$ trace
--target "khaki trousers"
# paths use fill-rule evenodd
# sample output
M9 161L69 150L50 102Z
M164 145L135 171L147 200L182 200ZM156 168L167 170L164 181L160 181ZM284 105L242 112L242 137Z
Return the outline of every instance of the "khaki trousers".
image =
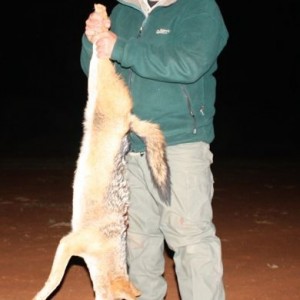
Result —
M201 142L167 146L167 152L171 175L171 206L166 206L160 199L151 178L145 155L141 153L129 153L127 157L128 163L128 177L130 189L129 224L127 242L129 275L134 284L140 289L142 294L139 300L163 300L167 291L167 285L163 276L165 264L164 259L164 240L174 252L174 262L180 293L182 300L224 300L225 296L222 279L223 271L220 240L215 233L215 228L212 221L213 216L211 202L213 194L213 178L210 167L213 157L208 144Z

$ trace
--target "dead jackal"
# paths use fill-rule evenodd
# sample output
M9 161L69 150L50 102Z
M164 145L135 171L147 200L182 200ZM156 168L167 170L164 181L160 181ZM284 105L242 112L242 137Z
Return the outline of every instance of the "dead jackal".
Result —
M63 278L66 266L72 256L79 256L84 259L89 270L96 300L110 300L121 299L134 300L140 293L129 280L126 265L126 244L127 212L129 204L129 191L125 176L126 166L124 158L129 149L128 134L131 130L144 139L146 145L147 157L154 181L163 199L168 203L170 194L169 170L166 157L164 136L157 125L146 121L142 121L132 114L132 100L127 87L121 78L116 74L114 66L109 59L98 59L93 50L88 81L88 99L84 119L84 132L73 184L73 204L72 229L70 233L62 238L57 248L52 267L49 277L44 286L35 296L33 300L45 300L57 287ZM96 11L106 16L106 10L104 6L96 3L95 7Z

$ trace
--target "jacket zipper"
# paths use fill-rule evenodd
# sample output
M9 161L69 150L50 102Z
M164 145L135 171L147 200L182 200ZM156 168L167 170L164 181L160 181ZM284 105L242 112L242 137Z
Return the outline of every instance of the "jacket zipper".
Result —
M138 33L137 38L140 38L142 34L143 26L144 25L142 25L139 30Z
M148 17L145 17L142 23L138 32L137 38L140 38L142 34L143 29Z
M138 32L137 37L138 38L140 38L141 37L144 25L146 23L147 17L143 20L143 21ZM132 79L132 75L133 77L132 71L130 68L129 83L131 87Z
M187 105L189 113L193 120L193 131L192 129L193 134L197 134L196 117L194 113L192 108L191 101L189 94L185 86L184 85L180 85L182 91L186 100Z

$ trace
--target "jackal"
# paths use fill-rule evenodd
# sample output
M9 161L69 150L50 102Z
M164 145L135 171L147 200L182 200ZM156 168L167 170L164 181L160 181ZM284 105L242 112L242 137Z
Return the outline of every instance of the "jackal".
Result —
M57 287L61 281L68 263L72 256L78 256L83 258L89 270L92 282L96 300L111 300L120 299L133 300L141 294L129 280L126 263L126 247L127 213L129 205L129 189L126 179L126 166L125 157L129 149L128 133L132 130L145 141L147 158L154 181L163 200L168 204L170 197L170 179L165 147L165 139L158 125L147 121L142 121L136 116L132 114L132 99L129 91L123 80L116 72L113 63L108 59L101 59L97 58L94 44L88 80L88 99L84 114L83 127L84 131L73 183L73 204L72 227L71 232L62 238L57 248L49 277L44 286L33 299L38 300L45 300ZM95 10L107 17L105 5L95 4Z

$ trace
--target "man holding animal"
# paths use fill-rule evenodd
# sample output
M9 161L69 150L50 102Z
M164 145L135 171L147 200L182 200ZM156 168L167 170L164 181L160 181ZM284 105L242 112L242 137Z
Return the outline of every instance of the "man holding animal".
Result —
M213 75L217 68L217 58L227 43L228 33L219 9L214 0L161 0L157 1L135 0L119 0L119 4L114 7L109 20L103 20L100 14L94 12L88 17L82 41L81 64L84 71L88 75L92 49L92 43L96 41L97 55L101 58L110 58L115 64L117 70L129 87L133 100L133 111L139 118L159 124L164 133L167 144L167 155L171 177L171 205L169 206L161 199L152 180L148 167L144 141L132 133L130 137L131 150L127 157L128 178L130 189L129 224L127 241L129 274L132 281L141 292L140 300L163 300L167 291L167 286L163 277L164 269L164 241L174 252L174 262L182 300L219 300L226 299L222 280L223 272L220 241L214 227L211 201L213 196L213 179L210 166L213 158L209 145L214 139L213 119L215 111L214 107L216 87L216 81ZM111 29L106 31L103 27Z

